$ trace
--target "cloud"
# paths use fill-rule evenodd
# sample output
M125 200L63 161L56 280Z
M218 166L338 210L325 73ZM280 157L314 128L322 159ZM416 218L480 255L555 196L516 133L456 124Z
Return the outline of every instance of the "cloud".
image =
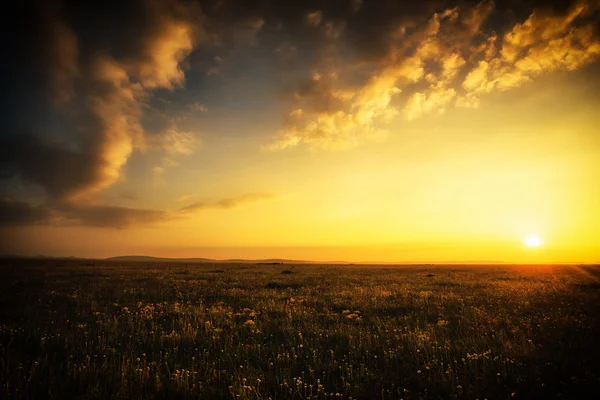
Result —
M93 205L77 206L69 205L61 210L67 223L93 227L108 228L121 228L150 225L169 220L173 217L168 212L157 210L98 205Z
M190 104L189 108L190 112L197 113L203 113L208 111L208 108L204 105L198 102L193 102L195 103Z
M351 0L351 7L353 12L358 12L363 6L363 0Z
M134 201L140 200L140 196L136 193L134 191L126 190L124 191L123 191L117 196L121 199L127 200Z
M434 111L442 114L445 110L445 106L451 102L457 94L454 88L444 88L438 87L436 88L431 88L426 93L417 92L410 96L406 104L404 111L407 120L411 120L419 117L424 114Z
M122 167L131 154L135 143L142 140L143 130L139 121L140 110L137 98L141 95L142 91L138 85L129 83L127 74L119 64L107 57L101 57L94 61L93 69L89 73L89 88L83 100L87 106L82 117L79 137L76 146L46 139L41 139L39 135L17 133L0 139L2 146L0 164L3 168L28 181L41 185L50 197L62 199L73 198L108 187L119 179Z
M124 207L101 204L84 204L60 201L34 206L26 202L16 200L6 197L0 199L0 227L30 226L35 225L66 226L83 226L103 228L115 228L120 229L132 227L149 226L182 218L195 212L204 210L217 209L225 210L237 208L255 202L275 198L275 195L268 193L250 193L221 199L210 202L197 202L173 211ZM186 195L178 198L176 202L184 202L195 195Z
M192 133L180 131L174 127L170 127L165 130L161 136L161 147L169 153L188 155L193 153L196 143L196 137Z
M59 136L70 138L64 141L45 139L51 135L27 127L28 121L22 120L0 139L6 152L0 160L1 167L24 180L38 184L44 188L49 197L63 201L81 199L110 186L122 178L122 169L134 151L146 147L147 136L141 122L144 107L155 89L173 90L183 84L184 76L182 64L203 35L198 23L201 14L197 5L172 1L142 0L140 4L145 17L130 31L136 33L119 38L136 46L123 44L120 50L128 50L117 58L101 48L91 49L80 44L79 38L58 13L51 9L42 19L47 20L47 30L30 38L48 53L49 77L49 96L61 104L71 99L73 106L63 114L71 131ZM164 138L167 151L188 154L192 151L192 139L185 133L174 134L170 132ZM79 48L87 49L86 62L80 62ZM99 45L85 37L83 43Z
M515 68L523 73L534 75L559 69L565 69L569 71L575 70L595 60L600 53L600 42L594 39L591 25L584 28L574 29L568 32L567 35L550 40L546 43L531 48L526 55L515 63Z
M49 43L48 50L51 54L49 58L48 70L50 74L50 80L49 80L51 95L55 102L61 104L70 101L75 95L75 80L80 76L78 40L74 32L60 20L50 20L48 24Z
M422 93L414 93L407 102L405 114L409 120L438 106L443 106L455 96L455 89L448 88L466 62L458 52L445 52L442 43L434 37L440 32L443 21L452 23L463 30L471 29L471 25L465 26L464 21L459 18L454 10L447 10L422 24L412 38L403 37L404 43L389 53L379 67L371 71L370 75L363 83L356 85L349 84L344 76L352 67L341 67L326 74L314 73L303 90L295 93L296 105L288 114L287 123L288 127L280 132L272 143L264 147L268 150L278 150L295 146L303 142L315 147L326 148L346 148L354 146L366 139L381 139L389 133L382 125L389 121L399 113L399 107L393 103L404 89L422 80L426 75L427 65L441 59L437 71L429 71L430 89ZM412 47L413 43L417 47L411 53L401 46Z
M566 33L573 22L585 12L587 6L583 3L578 3L568 11L566 15L543 15L541 12L534 11L525 22L516 24L504 37L501 53L503 59L512 63L523 56L523 52L532 46L547 42Z
M478 65L469 72L463 81L462 85L465 90L469 92L473 92L488 91L484 84L488 82L487 74L489 69L489 63L484 60L481 60Z
M6 197L0 199L0 227L8 227L24 225L33 225L46 223L52 219L52 213L44 207L40 207L32 206L25 202L16 201Z
M144 225L160 222L169 219L170 215L163 211L110 206L98 205L76 205L61 203L61 204L33 206L25 202L16 201L8 198L2 198L0 202L0 226L5 227L36 225L58 225L62 226L77 225L108 228L121 228Z
M519 87L532 81L540 75L558 70L572 71L597 60L600 55L600 41L594 34L593 14L600 9L600 4L592 2L577 2L563 14L537 11L532 12L524 22L518 23L504 35L499 55L486 61L482 61L466 76L463 86L467 92L466 97L479 104L479 94L496 90L503 91ZM463 105L471 103L467 101L458 105Z
M275 195L267 193L251 193L238 196L222 199L212 202L196 202L184 207L180 208L178 212L185 213L195 212L208 209L230 209L239 207L244 205L262 200L271 199L275 197Z
M562 11L540 8L528 13L523 20L508 26L498 26L497 19L491 18L495 11L501 16L505 9L496 10L493 1L482 1L474 5L463 3L427 14L428 6L405 18L400 18L391 11L388 16L381 13L380 36L369 42L375 47L380 46L377 57L361 47L357 31L366 28L348 16L336 40L353 48L356 59L348 59L347 53L331 52L322 61L311 66L309 75L292 94L284 126L263 149L280 150L305 144L313 148L341 149L354 146L365 140L380 139L388 134L387 123L400 114L410 121L428 114L440 114L453 107L478 108L485 93L514 89L534 80L540 75L558 70L573 71L600 58L600 45L595 28L594 17L600 8L598 2L579 2ZM329 19L329 11L312 11L305 13L308 24L323 26ZM324 34L322 48L326 47L330 39Z
M148 89L164 88L172 89L183 84L184 80L184 72L180 63L191 53L197 40L198 32L198 27L188 21L167 17L163 17L161 25L157 28L155 33L147 39L145 53L140 60L134 60L131 67L143 86Z
M154 94L183 88L187 69L201 65L205 74L220 74L223 80L232 72L248 73L243 68L228 68L236 55L248 56L249 51L262 57L270 54L278 75L272 78L284 82L282 97L286 107L281 128L263 148L276 151L303 145L318 149L346 149L370 140L380 140L391 134L390 122L399 117L412 121L459 107L482 107L485 94L518 88L547 73L558 70L573 71L598 60L600 53L597 28L598 1L580 1L565 9L526 5L512 3L509 11L505 3L488 1L447 3L442 1L392 2L386 0L330 2L321 1L261 2L230 1L214 3L173 0L139 0L116 5L106 17L95 8L75 4L66 13L48 6L38 13L39 31L35 36L24 27L22 52L40 54L40 59L27 58L28 64L38 63L48 81L46 96L58 105L69 105L58 125L66 132L48 132L33 127L26 121L3 130L0 172L42 186L53 201L83 200L123 179L123 167L137 150L165 151L153 166L163 170L177 163L177 156L191 154L199 144L198 136L182 128L185 116L207 110L200 102L168 121L169 125L161 132L146 132L143 122ZM24 39L37 42L30 47ZM267 52L261 46L273 46Z
M323 12L319 10L316 11L310 12L309 12L306 17L308 24L315 26L319 26L323 20Z
M177 156L185 156L193 153L197 145L198 141L195 135L190 132L181 131L173 124L159 134L153 135L146 138L146 145L152 149L166 152L166 156L158 157L158 160L152 169L153 176L155 185L162 185L166 183L164 176L167 168L179 166L179 162L174 158Z
M86 188L89 184L96 184L102 180L101 172L102 162L99 158L99 153L86 152L69 148L60 143L54 143L48 140L43 140L36 136L24 134L0 138L0 167L6 171L11 176L18 176L23 180L35 183L45 188L50 197L63 197Z

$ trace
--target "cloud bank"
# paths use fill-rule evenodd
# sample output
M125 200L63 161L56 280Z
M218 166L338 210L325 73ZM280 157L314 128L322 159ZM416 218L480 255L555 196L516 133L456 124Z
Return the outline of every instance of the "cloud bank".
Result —
M93 226L126 226L160 222L181 214L206 209L227 209L270 196L255 194L190 205L175 212L98 205L98 193L125 179L124 168L135 152L158 152L149 167L161 180L165 169L178 166L178 157L191 156L200 146L196 132L181 126L187 115L207 113L206 101L185 90L186 80L229 82L241 77L253 79L248 62L254 57L273 68L273 79L280 91L277 101L286 106L280 130L262 148L275 151L304 145L313 149L346 149L368 140L385 140L393 120L409 124L418 119L444 113L456 107L478 109L488 94L522 87L549 73L576 71L600 59L598 19L600 4L597 0L566 1L552 6L543 2L443 1L405 2L348 0L266 1L141 0L93 3L66 0L59 2L20 1L15 17L25 22L13 35L4 69L14 78L2 96L6 117L0 121L0 169L1 223L6 226L66 221ZM28 199L8 197L7 181L42 189L45 198ZM172 102L179 96L187 98L177 105L181 112L162 115L155 101ZM146 121L156 114L167 121L163 128L150 130Z
M121 229L131 227L147 226L188 217L193 214L207 210L225 210L239 208L248 204L275 198L275 195L267 193L249 193L238 196L231 197L205 202L196 202L173 211L156 210L114 206L99 204L75 204L71 202L59 202L34 206L26 202L16 200L6 197L0 199L0 227L10 227L40 225L59 226L80 226Z

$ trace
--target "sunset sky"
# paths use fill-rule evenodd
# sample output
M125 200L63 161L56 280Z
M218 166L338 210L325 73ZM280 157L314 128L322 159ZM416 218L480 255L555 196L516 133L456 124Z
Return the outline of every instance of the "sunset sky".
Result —
M140 254L164 257L275 258L385 262L487 261L600 263L600 1L559 2L523 1L394 1L390 0L280 1L231 1L137 0L133 1L26 1L11 15L20 25L10 36L2 66L3 85L0 130L0 254L97 257ZM540 238L542 246L526 247L527 236Z

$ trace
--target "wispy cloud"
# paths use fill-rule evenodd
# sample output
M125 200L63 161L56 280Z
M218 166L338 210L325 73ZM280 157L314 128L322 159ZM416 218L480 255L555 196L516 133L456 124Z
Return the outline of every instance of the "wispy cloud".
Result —
M240 207L247 204L263 200L271 199L277 197L273 194L267 193L251 193L247 194L226 198L210 202L196 202L184 207L180 208L178 212L186 213L195 212L208 209L230 209Z
M190 132L181 131L174 127L168 127L160 136L160 147L167 151L169 153L187 155L191 154L195 149L197 138Z

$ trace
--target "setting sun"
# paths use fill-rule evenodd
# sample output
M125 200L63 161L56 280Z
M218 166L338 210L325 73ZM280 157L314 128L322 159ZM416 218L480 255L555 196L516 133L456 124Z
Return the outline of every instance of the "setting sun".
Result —
M525 238L525 244L529 247L538 247L542 245L544 243L543 242L540 238L540 237L534 235L530 235Z

